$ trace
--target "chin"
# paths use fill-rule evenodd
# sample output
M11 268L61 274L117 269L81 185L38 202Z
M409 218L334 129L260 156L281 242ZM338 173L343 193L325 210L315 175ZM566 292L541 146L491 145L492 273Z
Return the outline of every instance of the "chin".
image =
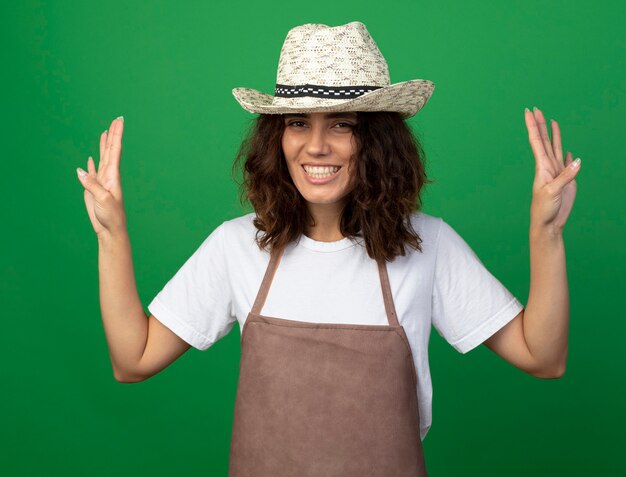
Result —
M335 205L343 205L345 197L345 195L341 196L324 194L309 194L300 192L307 203L314 205L326 205L330 206Z

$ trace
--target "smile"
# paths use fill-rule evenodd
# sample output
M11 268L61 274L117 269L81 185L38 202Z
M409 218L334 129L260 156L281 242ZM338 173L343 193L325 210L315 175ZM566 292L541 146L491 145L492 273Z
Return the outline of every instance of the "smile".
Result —
M306 174L313 178L317 179L321 179L330 178L338 172L341 167L339 166L325 166L321 167L319 166L315 166L303 165L303 169L305 170Z

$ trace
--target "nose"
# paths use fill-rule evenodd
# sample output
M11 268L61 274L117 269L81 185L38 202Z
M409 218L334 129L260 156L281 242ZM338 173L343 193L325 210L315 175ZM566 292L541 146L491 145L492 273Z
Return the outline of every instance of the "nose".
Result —
M322 125L313 125L311 128L311 132L308 139L307 146L307 151L309 155L314 156L326 155L330 153L330 144L328 140L327 134L326 127Z

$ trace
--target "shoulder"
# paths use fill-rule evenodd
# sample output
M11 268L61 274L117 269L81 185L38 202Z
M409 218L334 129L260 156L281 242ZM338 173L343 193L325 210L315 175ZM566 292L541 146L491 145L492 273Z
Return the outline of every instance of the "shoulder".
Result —
M414 229L422 240L422 243L426 250L428 249L432 250L436 248L442 228L445 223L443 218L420 211L414 211L411 215L411 223Z
M440 217L434 215L428 214L422 211L414 211L411 215L411 222L414 228L418 233L422 232L426 234L430 234L433 233L437 234L442 223L444 220Z
M224 250L239 250L243 251L251 247L249 246L255 243L255 227L252 221L255 214L252 213L224 221L212 230L204 240L198 249L198 253L204 255L211 255L215 253L223 253Z
M252 212L247 214L230 219L225 221L218 227L221 241L224 248L230 252L234 252L243 255L263 255L256 242L257 232L258 231L253 222L256 217L256 213Z
M224 221L218 228L221 229L221 233L231 236L237 236L255 234L256 230L253 221L256 216L257 215L253 212Z

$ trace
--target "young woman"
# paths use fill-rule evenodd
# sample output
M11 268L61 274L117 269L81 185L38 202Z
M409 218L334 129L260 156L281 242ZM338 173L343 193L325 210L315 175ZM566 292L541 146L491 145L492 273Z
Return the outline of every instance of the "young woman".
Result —
M538 378L558 378L565 370L569 313L562 230L574 202L578 165L569 152L563 161L559 127L553 122L551 143L541 111L524 112L536 165L531 212L531 287L526 309L485 267L473 251L444 220L421 212L420 190L427 182L422 148L405 120L421 110L435 87L429 80L414 80L390 85L386 62L362 22L333 27L313 23L290 29L280 54L275 97L247 88L234 88L233 95L246 110L259 114L234 163L243 166L242 198L250 201L255 212L226 221L214 230L147 307L152 314L147 318L136 291L119 174L123 120L119 117L100 138L100 167L88 160L88 174L79 169L89 216L98 238L102 316L116 380L123 382L140 382L162 370L192 346L203 351L240 324L242 353L231 446L229 476L354 476L427 475L421 443L431 425L431 385L427 350L431 324L457 351L465 353L482 343L516 367Z

